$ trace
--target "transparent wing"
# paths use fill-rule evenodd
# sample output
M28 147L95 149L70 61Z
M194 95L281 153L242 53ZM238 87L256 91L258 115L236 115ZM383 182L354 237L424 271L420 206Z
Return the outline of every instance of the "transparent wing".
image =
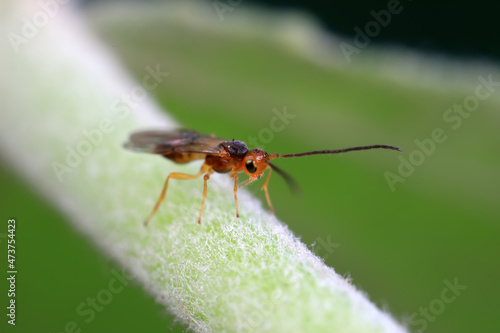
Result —
M191 130L182 129L170 131L144 131L132 134L124 147L133 151L167 155L176 152L215 154L219 152L218 145L226 140L199 133Z

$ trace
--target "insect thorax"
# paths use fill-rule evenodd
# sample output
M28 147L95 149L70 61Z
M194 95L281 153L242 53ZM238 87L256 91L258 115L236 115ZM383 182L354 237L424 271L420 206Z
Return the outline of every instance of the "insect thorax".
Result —
M248 148L244 142L240 141L236 141L232 140L234 141L226 141L219 144L219 148L223 149L229 153L232 158L236 158L241 159L249 152Z
M206 159L207 164L211 165L214 170L219 173L225 173L229 172L233 170L233 168L239 169L242 160L248 152L248 148L244 142L238 141L226 141L219 144L220 153L217 155L208 155Z

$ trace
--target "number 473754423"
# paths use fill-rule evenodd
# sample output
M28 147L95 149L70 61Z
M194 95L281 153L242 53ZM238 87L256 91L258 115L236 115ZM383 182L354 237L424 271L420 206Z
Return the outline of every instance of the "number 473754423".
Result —
M15 269L15 220L10 219L12 220L8 220L8 237L7 235L8 241L8 257L9 269L11 270Z

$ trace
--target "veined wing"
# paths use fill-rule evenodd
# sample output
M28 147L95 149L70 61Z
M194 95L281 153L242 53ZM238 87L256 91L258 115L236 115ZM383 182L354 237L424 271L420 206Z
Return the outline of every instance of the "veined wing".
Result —
M170 131L144 131L132 134L129 140L125 145L126 148L134 151L147 153L167 155L175 153L194 153L215 154L219 152L218 145L226 140L199 133L191 130L181 129Z

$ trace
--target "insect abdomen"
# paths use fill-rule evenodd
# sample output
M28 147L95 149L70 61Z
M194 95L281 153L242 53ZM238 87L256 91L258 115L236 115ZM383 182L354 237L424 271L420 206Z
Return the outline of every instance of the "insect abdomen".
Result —
M171 152L173 153L163 155L164 157L173 161L176 163L180 163L181 164L190 162L196 160L204 159L206 155L207 154L197 153L191 153L181 152L183 153L175 152Z

